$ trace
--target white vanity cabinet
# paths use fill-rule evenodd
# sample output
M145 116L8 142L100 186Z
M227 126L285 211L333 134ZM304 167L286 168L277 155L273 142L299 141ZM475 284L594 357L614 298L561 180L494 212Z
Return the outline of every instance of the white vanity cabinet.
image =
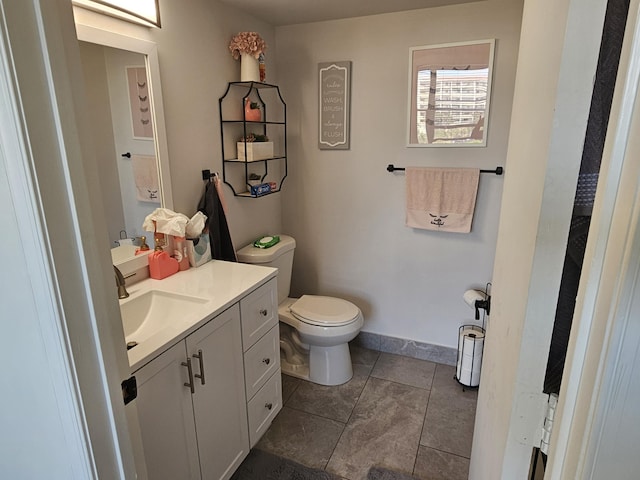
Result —
M135 373L138 383L138 412L149 479L228 479L249 452L249 446L239 306L234 305L204 325Z
M172 479L228 479L264 433L282 406L276 278L249 292L236 303L199 327L135 372L138 386L137 408L149 478L153 480Z

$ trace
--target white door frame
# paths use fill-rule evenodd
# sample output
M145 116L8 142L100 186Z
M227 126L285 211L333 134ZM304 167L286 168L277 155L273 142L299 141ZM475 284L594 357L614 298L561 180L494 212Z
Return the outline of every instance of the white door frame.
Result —
M86 129L88 115L85 107L79 54L70 0L0 1L1 39L0 93L12 108L2 108L2 166L6 168L11 205L3 205L3 212L18 220L20 240L26 251L2 252L7 258L25 256L25 268L30 280L32 295L28 304L19 305L19 270L3 272L16 277L16 282L2 282L10 301L3 303L3 311L35 311L33 318L39 337L31 344L38 356L28 350L2 369L24 369L24 374L11 387L19 392L23 381L25 392L32 388L32 371L49 374L41 389L53 383L52 395L65 441L53 445L58 431L42 432L28 427L49 416L51 408L44 408L47 397L28 396L12 413L32 419L20 436L50 435L48 448L69 459L72 473L56 476L60 461L51 460L50 478L145 478L144 470L137 475L132 446L139 441L130 435L120 387L129 370L125 349L105 226L94 215L102 210L101 197L90 193L100 186ZM46 450L26 449L35 465L47 469ZM9 334L22 332L28 325L17 316L7 329ZM2 458L3 468L20 468L15 459ZM6 443L15 432L3 431L0 437ZM46 360L31 364L43 355Z
M634 288L634 271L628 272L629 262L634 254L634 237L638 235L637 218L640 200L637 194L640 188L640 149L637 142L640 111L639 85L640 77L640 1L631 0L628 19L605 146L600 177L583 270L577 300L562 386L545 479L589 478L602 424L595 423L601 417L603 405L607 405L617 393L611 386L611 377L620 365L632 366L632 359L619 357L623 341L619 329L630 320L624 306L629 302L629 290ZM638 374L634 369L626 374ZM612 478L619 478L611 471Z

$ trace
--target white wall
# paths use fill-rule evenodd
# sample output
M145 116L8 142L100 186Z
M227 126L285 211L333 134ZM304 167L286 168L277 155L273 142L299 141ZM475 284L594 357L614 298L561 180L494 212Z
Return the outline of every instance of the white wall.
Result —
M473 318L473 312L462 300L463 291L471 287L481 287L491 279L502 190L504 177L482 174L472 233L467 235L413 230L404 225L404 174L388 174L385 165L477 167L491 169L502 164L509 175L509 165L505 164L522 6L520 1L496 0L478 3L276 28L280 85L288 108L289 173L282 197L283 231L297 238L292 294L313 293L343 296L359 304L365 315L364 331L453 347L457 345L457 327ZM491 38L497 39L487 148L406 148L408 69L409 47ZM318 102L317 66L318 62L352 60L351 149L347 151L321 151L317 148Z
M157 43L158 47L173 191L174 209L190 216L195 212L204 187L201 177L201 169L222 172L218 98L224 94L228 82L240 80L240 64L229 54L228 45L231 37L240 31L258 31L265 40L268 46L266 54L267 74L270 82L277 82L275 67L276 48L273 27L231 7L209 0L190 0L186 6L183 2L165 2L161 4L162 28L151 30L151 39ZM281 230L281 194L275 194L257 199L235 198L229 188L225 187L225 195L230 210L228 218L233 239L238 248L265 234Z

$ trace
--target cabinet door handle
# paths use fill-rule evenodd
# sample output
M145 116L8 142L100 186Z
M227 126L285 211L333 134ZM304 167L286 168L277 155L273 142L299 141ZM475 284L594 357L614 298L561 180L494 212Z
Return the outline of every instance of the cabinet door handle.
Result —
M267 316L268 312L266 309L261 309L259 313L263 316Z
M269 365L270 363L270 358L265 358L261 361L264 363L266 364L264 365Z
M205 376L204 369L203 354L201 349L199 349L197 354L192 354L193 358L197 358L199 360L200 374L195 374L194 377L200 379L202 385L205 385Z
M266 403L265 405L265 409L266 407L269 411L270 410L273 408L273 404L271 403Z
M189 379L189 382L185 382L184 385L185 386L190 388L191 394L194 394L195 390L192 367L190 358L187 358L186 362L181 362L181 365L187 367Z

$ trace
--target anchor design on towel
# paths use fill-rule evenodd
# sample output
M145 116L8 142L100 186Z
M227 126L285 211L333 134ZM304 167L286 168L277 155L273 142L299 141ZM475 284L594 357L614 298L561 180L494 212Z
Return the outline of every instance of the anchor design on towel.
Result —
M433 219L430 223L439 227L441 227L445 225L444 219L448 217L448 215L434 215L430 213L429 212L429 216Z

